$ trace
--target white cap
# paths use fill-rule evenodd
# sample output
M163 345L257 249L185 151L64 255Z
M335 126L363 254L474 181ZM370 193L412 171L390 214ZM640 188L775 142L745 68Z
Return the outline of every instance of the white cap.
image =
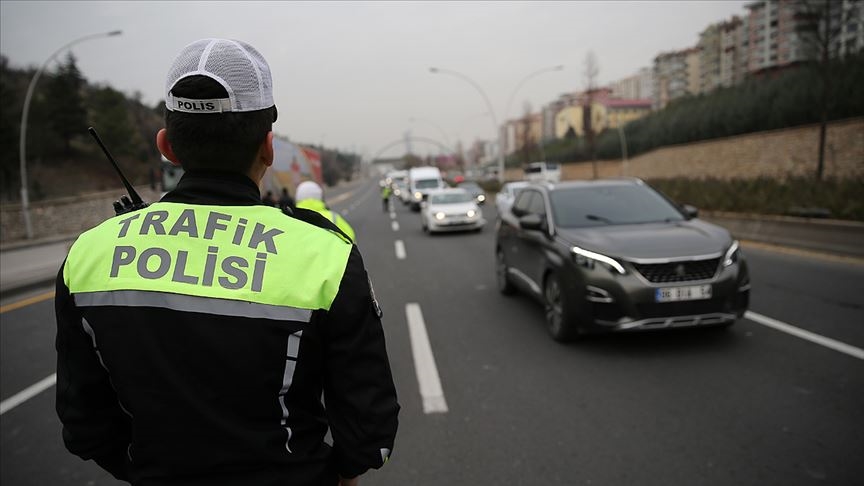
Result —
M191 113L245 112L262 110L274 106L270 68L263 56L251 46L241 41L222 39L201 39L186 46L174 61L169 71L166 83L165 100L167 110ZM191 99L172 96L171 91L179 80L195 75L201 75L213 79L225 88L230 97L221 99Z
M295 197L296 201L298 202L309 199L323 200L323 191L320 185L312 181L304 181L297 186Z

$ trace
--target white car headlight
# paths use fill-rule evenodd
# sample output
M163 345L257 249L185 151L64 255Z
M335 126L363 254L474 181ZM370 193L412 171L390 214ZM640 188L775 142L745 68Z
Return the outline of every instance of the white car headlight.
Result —
M437 212L434 216L436 220L442 220L446 217L445 213L441 212Z
M738 256L739 244L737 240L734 240L732 244L725 254L723 266L726 267L730 266L738 261Z
M471 218L475 217L476 213L477 212L473 210L469 210L468 212L467 210L467 215L470 219Z
M422 199L422 193L418 191L419 192L414 192L413 196L414 196L415 199L420 200Z
M626 273L624 267L617 261L611 257L577 247L573 246L571 249L576 263L587 268L593 268L594 262L598 262L603 264L612 271L614 271L622 275Z
M480 202L482 202L486 200L486 196L481 194L477 196L477 200Z

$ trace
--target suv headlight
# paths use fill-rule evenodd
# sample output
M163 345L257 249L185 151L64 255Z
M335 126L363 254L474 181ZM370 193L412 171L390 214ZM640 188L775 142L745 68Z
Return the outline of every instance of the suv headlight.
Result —
M737 240L733 240L733 242L729 249L726 252L723 263L724 268L738 262L739 258L739 243Z
M619 274L623 275L627 272L620 263L611 257L587 250L575 246L571 248L575 263L586 268L593 268L595 263L600 263L612 272L616 272Z
M434 216L436 220L441 220L445 219L446 216L445 213L441 212L436 212Z
M422 193L418 191L416 192L414 192L413 197L414 195L414 199L419 200L423 199L422 198Z

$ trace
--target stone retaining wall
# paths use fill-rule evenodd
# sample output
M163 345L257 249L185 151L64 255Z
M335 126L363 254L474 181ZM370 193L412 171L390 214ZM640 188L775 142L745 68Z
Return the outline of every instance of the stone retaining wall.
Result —
M119 189L115 191L89 194L73 197L30 203L30 214L34 239L50 238L59 235L73 235L95 226L106 219L114 215L112 203L124 192ZM0 242L7 242L25 239L26 231L20 204L4 204L0 210ZM142 189L138 191L145 201L157 201L160 195L148 189Z
M628 160L626 174L621 160L597 162L599 178L626 176L654 179L681 177L706 178L710 177L722 179L767 177L781 179L792 176L813 176L816 172L817 164L819 124L814 124L787 129L767 131L738 136L664 147L634 157ZM864 117L830 123L827 129L824 173L825 177L850 178L864 178ZM562 179L593 179L593 168L591 162L562 164ZM521 169L507 169L507 180L522 180Z

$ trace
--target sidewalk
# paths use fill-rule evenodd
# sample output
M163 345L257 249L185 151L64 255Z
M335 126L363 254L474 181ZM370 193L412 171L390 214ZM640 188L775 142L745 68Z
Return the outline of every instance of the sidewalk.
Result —
M0 294L5 295L9 293L24 290L31 287L48 284L54 280L67 253L76 236L72 235L60 239L54 238L47 240L29 242L25 245L8 245L0 250Z

